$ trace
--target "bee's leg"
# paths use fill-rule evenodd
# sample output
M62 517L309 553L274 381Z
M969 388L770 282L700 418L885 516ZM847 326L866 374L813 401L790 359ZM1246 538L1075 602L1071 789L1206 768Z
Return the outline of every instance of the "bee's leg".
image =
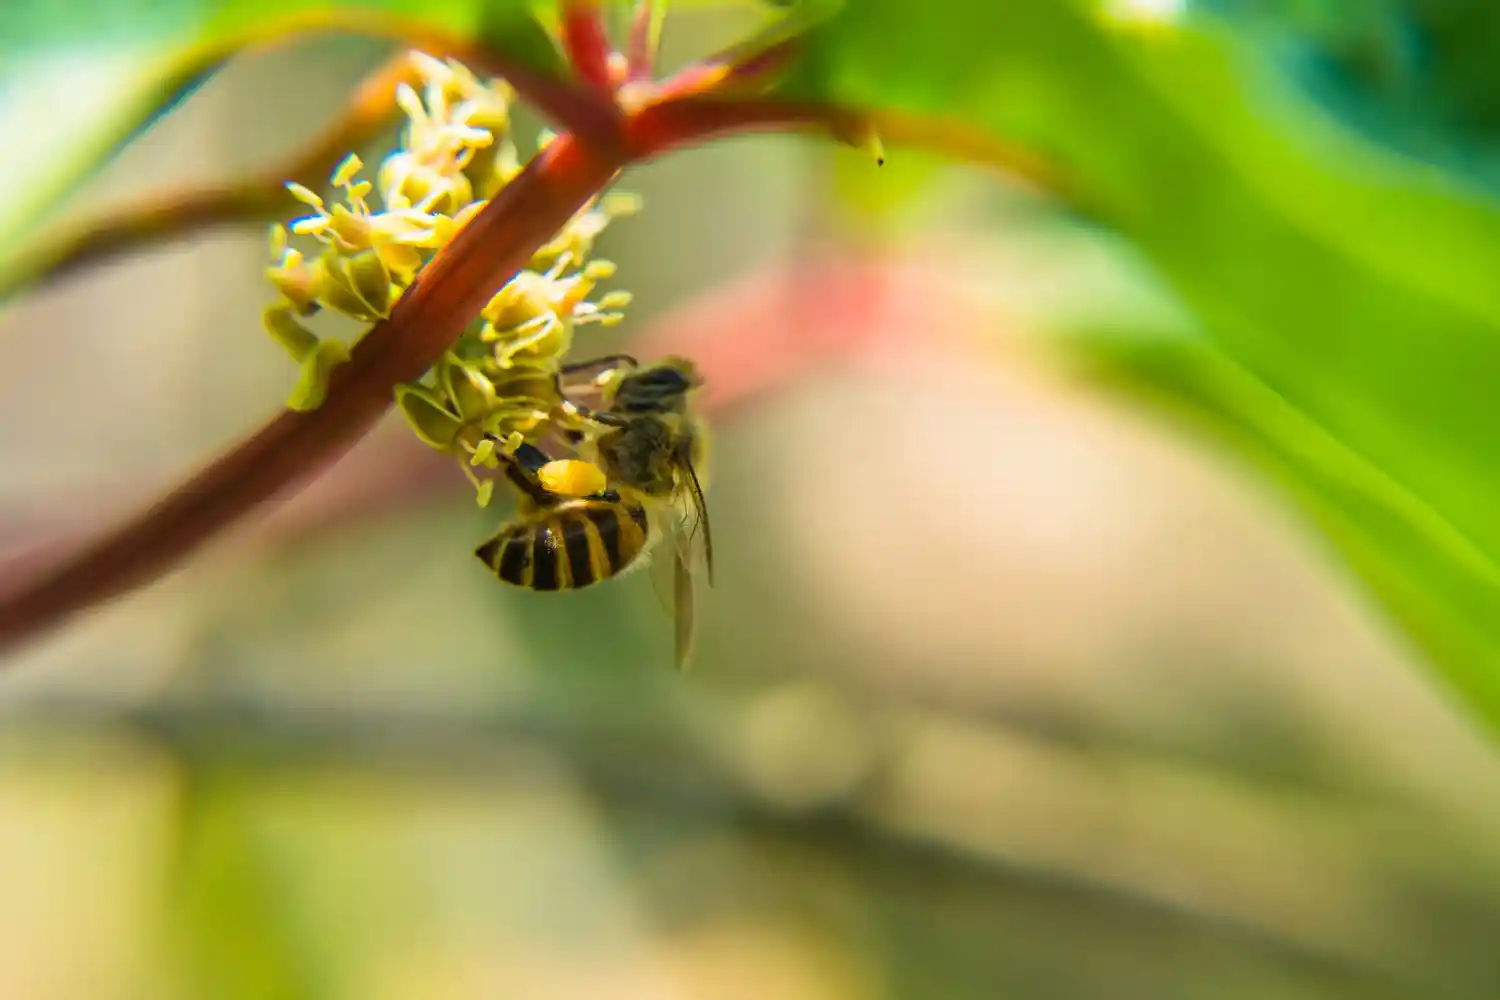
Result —
M557 395L562 400L561 409L564 417L576 417L599 424L611 426L625 426L628 422L628 418L605 411L594 410L569 398L562 383L562 372L566 369L562 369L554 375L554 384Z
M598 369L590 385L580 388L598 388L601 381L606 375L612 375L623 370L633 370L639 367L639 362L633 355L617 353L559 366L554 375L554 390L558 398L562 400L565 408L573 410L571 415L590 416L591 411L586 407L573 401L572 397L564 383L564 377L593 369Z
M548 490L540 481L537 471L551 459L539 449L525 442L513 454L497 449L495 454L500 463L506 477L524 496L539 506L549 506L557 503L562 498Z
M561 409L565 417L577 417L587 421L613 426L623 426L629 421L622 416L605 411L596 410L576 402L569 398L563 387L561 372L553 376L557 394L561 401Z
M631 422L630 418L625 415L606 411L593 410L571 403L577 415L587 420L600 425L619 428L629 426Z
M539 471L542 467L552 460L547 454L533 444L523 442L515 450L511 457L519 464L532 473Z
M626 367L633 369L639 367L639 363L634 356L622 353L596 357L588 360L563 365L558 368L554 376L554 386L558 397L575 410L586 416L591 412L579 404L573 403L563 383L565 376L603 366L615 369Z

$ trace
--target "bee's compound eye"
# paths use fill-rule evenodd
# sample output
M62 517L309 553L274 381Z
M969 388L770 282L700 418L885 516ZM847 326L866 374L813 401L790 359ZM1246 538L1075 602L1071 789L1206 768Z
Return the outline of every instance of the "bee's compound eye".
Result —
M692 389L695 384L683 371L669 367L659 367L630 377L620 385L615 397L616 408L629 412L646 413L659 411L672 406Z
M675 368L660 368L642 378L648 381L653 390L664 394L679 393L684 393L693 387L693 382L687 373Z
M538 476L544 488L557 495L572 497L587 497L603 492L607 486L607 480L602 470L593 463L577 459L557 459L549 462L538 471Z

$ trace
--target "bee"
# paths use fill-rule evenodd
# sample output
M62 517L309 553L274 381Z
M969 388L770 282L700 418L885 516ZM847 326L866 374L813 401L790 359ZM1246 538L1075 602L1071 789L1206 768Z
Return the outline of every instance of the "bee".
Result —
M708 583L712 585L712 538L699 470L706 455L706 433L688 406L688 395L702 383L690 362L673 358L645 368L626 355L615 355L563 367L558 376L558 426L578 457L551 461L542 450L526 444L504 460L506 476L522 495L520 516L476 549L476 555L504 581L537 590L575 588L620 575L652 556L654 586L674 617L675 661L682 668L690 658L696 623L695 580L700 557ZM593 383L603 400L597 409L577 403L562 382L564 376L607 365ZM667 546L670 554L656 559L657 546ZM663 581L670 569L670 587Z

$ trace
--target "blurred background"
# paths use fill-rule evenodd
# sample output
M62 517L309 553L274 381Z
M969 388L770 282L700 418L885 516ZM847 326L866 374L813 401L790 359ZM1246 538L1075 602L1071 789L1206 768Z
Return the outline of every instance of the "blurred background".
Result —
M0 676L0 998L128 997L893 1000L900 998L1478 998L1500 996L1500 759L1330 551L1270 487L1187 429L1050 364L1049 339L1099 315L1169 332L1190 320L1124 243L1021 184L894 150L885 169L827 143L772 137L729 141L632 171L622 181L647 207L611 228L601 249L637 299L625 324L578 347L691 353L710 373L717 586L707 595L696 670L672 672L669 624L643 576L580 594L536 595L496 585L470 553L504 513L475 508L471 487L392 419L310 488L153 586L87 615L15 657ZM266 301L264 231L251 225L111 264L6 306L0 318L0 574L149 500L277 408L295 371L258 325ZM1500 88L1481 4L1220 2L1205 5L1251 37L1310 95L1383 144L1493 180ZM391 52L370 41L335 40L244 56L130 149L71 206L79 216L143 192L199 185L280 161L335 114L355 82ZM744 21L731 9L674 15L667 53L679 61L738 35Z

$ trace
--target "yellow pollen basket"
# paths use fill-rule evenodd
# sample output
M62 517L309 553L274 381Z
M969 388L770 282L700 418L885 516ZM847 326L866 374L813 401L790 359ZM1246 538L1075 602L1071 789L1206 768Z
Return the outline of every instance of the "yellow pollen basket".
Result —
M555 494L571 497L582 497L600 493L606 489L607 481L603 471L594 463L577 459L557 459L549 462L538 471L539 480L547 490Z

